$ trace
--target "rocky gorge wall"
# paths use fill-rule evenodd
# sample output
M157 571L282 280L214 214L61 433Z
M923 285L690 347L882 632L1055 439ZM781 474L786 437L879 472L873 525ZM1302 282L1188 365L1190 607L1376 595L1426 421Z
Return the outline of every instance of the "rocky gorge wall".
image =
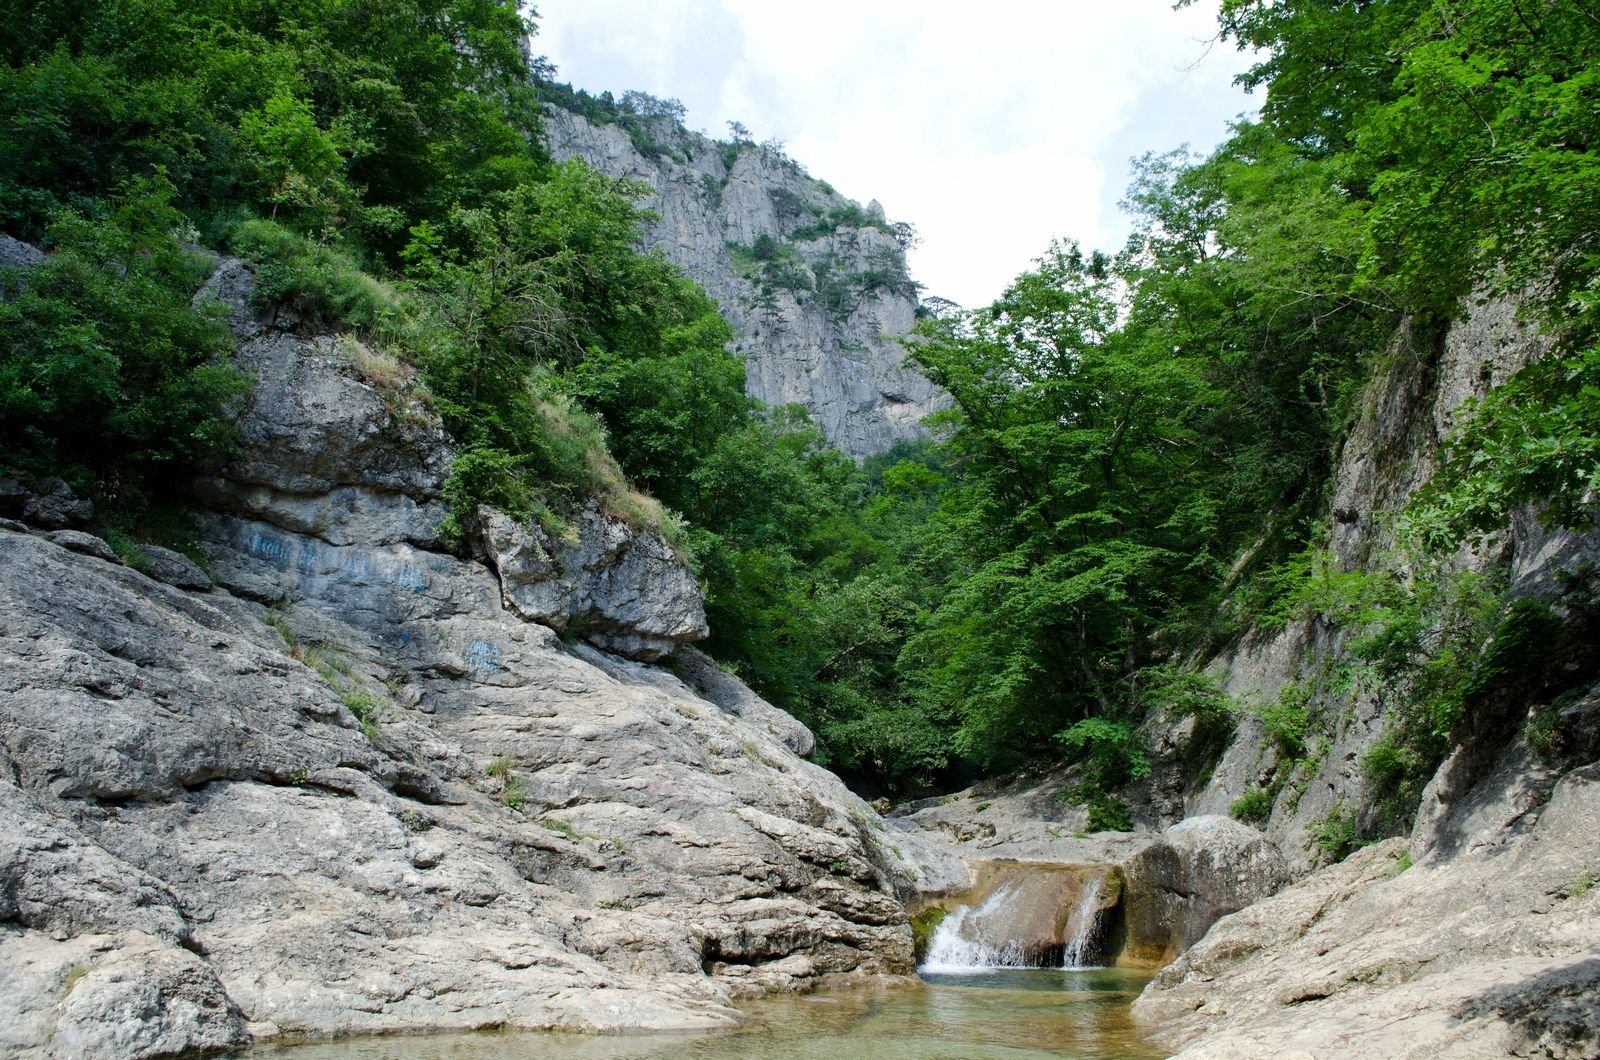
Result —
M1261 827L1282 847L1296 875L1304 875L1319 859L1311 836L1320 823L1339 818L1368 835L1384 830L1383 812L1362 761L1396 724L1394 704L1373 684L1328 679L1349 657L1349 634L1319 616L1250 634L1209 664L1224 689L1245 707L1233 740L1204 784L1180 791L1172 773L1165 793L1156 797L1171 814L1227 813L1236 799L1252 788L1275 791L1272 808ZM1418 335L1402 327L1363 395L1359 415L1335 464L1328 516L1328 549L1335 569L1348 572L1394 563L1395 517L1437 469L1442 446L1466 405L1548 351L1549 341L1518 317L1517 302L1499 297L1465 306L1466 316L1438 336ZM1600 533L1545 531L1532 511L1523 511L1498 539L1477 551L1463 547L1446 568L1504 577L1511 599L1544 598L1600 561ZM1307 756L1288 779L1255 708L1272 703L1292 685L1308 692ZM1549 702L1549 690L1522 695L1504 731L1467 740L1494 747L1458 747L1451 798L1463 795L1472 782L1491 771L1499 751L1514 740L1530 708ZM1593 659L1574 658L1563 664L1574 682L1593 670ZM1424 799L1424 819L1444 812L1437 783ZM1529 773L1540 772L1529 755Z
M736 331L735 351L745 359L748 393L772 406L801 403L836 446L858 458L887 450L898 440L924 437L920 419L946 404L947 397L905 361L898 339L913 327L918 302L901 247L876 202L863 210L773 150L753 144L721 145L663 118L654 123L659 152L647 158L619 126L594 124L553 104L546 109L549 146L556 159L578 158L608 176L641 181L653 190L642 204L660 216L646 228L645 241L707 289Z
M1331 821L1355 835L1394 832L1364 761L1398 722L1381 688L1327 680L1350 655L1349 634L1317 618L1248 636L1210 664L1225 690L1249 707L1270 704L1292 685L1307 689L1309 757L1292 767L1278 759L1258 714L1246 709L1230 744L1208 779L1186 786L1174 753L1184 734L1167 734L1166 762L1150 784L1152 810L1169 815L1223 813L1249 789L1272 791L1272 807L1262 825L1300 881L1222 920L1159 974L1135 1005L1135 1016L1156 1041L1182 1056L1383 1055L1594 1057L1600 1054L1600 914L1594 884L1600 877L1600 766L1600 702L1592 611L1600 533L1549 532L1525 510L1486 548L1460 551L1445 569L1502 576L1511 600L1551 600L1556 626L1536 641L1520 646L1488 693L1489 714L1457 727L1455 745L1422 792L1409 833L1358 849L1346 861L1317 869L1328 857L1318 840ZM1437 469L1442 444L1467 402L1547 352L1549 342L1519 320L1512 300L1483 300L1435 341L1402 331L1364 395L1358 420L1336 462L1328 544L1336 570L1363 570L1393 560L1394 516ZM1540 716L1549 722L1537 748L1527 725Z
M603 1030L716 1026L737 1018L728 1002L748 993L910 973L909 880L963 875L959 862L910 836L886 842L882 822L832 775L805 760L811 734L687 646L705 631L698 586L664 542L591 506L565 541L484 510L476 546L461 556L439 539L450 441L404 386L369 378L358 343L270 327L250 310L251 271L239 261L221 261L206 291L227 305L256 394L241 418L242 453L202 482L209 570L152 545L133 569L94 534L6 519L0 526L0 1010L0 1053L49 1056L163 1056L264 1038L499 1026ZM19 494L14 515L44 510ZM53 504L68 525L90 517Z
M1136 832L1086 834L1086 812L1057 798L1077 780L1071 770L1015 778L902 808L889 817L889 826L939 836L968 863L1106 872L1119 881L1117 900L1104 902L1103 959L1163 968L1135 1005L1135 1018L1156 1043L1184 1057L1485 1056L1600 1057L1600 840L1600 686L1594 685L1596 637L1580 600L1554 603L1561 629L1518 652L1492 718L1458 733L1461 738L1424 790L1409 832L1356 850L1346 861L1329 865L1316 829L1330 820L1382 833L1384 819L1363 760L1395 723L1395 704L1370 687L1326 681L1349 653L1348 634L1316 618L1247 636L1209 664L1242 711L1221 759L1198 777L1183 752L1193 722L1149 726L1155 752L1151 777L1120 792L1135 812ZM1392 560L1393 515L1431 475L1463 404L1546 352L1548 343L1518 320L1514 303L1488 300L1438 337L1399 334L1362 398L1359 418L1336 462L1328 544L1337 570L1359 570ZM1600 534L1549 532L1524 511L1490 548L1456 555L1447 569L1502 573L1512 599L1545 599L1555 590L1591 587ZM1296 764L1281 762L1256 711L1296 684L1308 687L1308 757ZM1224 816L1253 787L1274 793L1259 830ZM1537 751L1524 729L1530 716L1550 718L1555 736ZM1030 939L1036 948L1060 941L1059 932Z

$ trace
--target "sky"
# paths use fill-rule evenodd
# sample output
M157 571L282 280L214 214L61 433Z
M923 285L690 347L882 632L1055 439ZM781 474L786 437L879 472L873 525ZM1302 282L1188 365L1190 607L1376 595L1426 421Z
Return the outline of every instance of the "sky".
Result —
M729 120L743 122L758 142L776 137L809 172L862 204L877 198L890 220L911 222L923 240L910 256L910 270L925 292L971 306L988 304L1056 238L1076 239L1087 248L1117 250L1128 234L1131 220L1116 207L1128 183L1130 158L1183 145L1206 152L1226 135L1229 121L1254 110L1258 100L1231 83L1250 58L1216 37L1216 0L1200 0L1178 11L1167 0L813 0L799 5L762 0L537 0L539 31L532 48L557 65L557 78L595 93L636 89L686 104L688 126L726 140Z

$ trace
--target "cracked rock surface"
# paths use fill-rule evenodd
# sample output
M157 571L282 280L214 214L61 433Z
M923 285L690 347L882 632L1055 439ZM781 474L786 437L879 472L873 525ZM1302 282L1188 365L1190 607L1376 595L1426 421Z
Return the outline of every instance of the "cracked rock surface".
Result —
M697 588L663 545L623 541L602 518L556 577L590 577L570 593L588 630L570 641L515 603L504 569L445 551L438 539L449 441L399 393L366 380L341 340L296 335L248 313L249 270L224 260L214 278L260 386L243 419L244 453L206 478L208 571L191 570L168 554L144 574L73 538L52 539L10 521L0 531L0 998L0 1054L159 1057L291 1033L329 1035L499 1026L603 1030L712 1027L738 1018L728 1002L742 995L909 973L913 943L901 902L916 858L888 849L878 817L833 776L794 753L810 749L810 733L702 659L682 670L648 663L704 630ZM638 592L628 578L676 579L677 596Z

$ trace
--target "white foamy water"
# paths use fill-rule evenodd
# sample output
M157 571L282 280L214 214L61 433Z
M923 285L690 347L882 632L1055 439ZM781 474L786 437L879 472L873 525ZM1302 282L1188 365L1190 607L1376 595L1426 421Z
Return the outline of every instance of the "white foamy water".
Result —
M963 974L1041 966L1027 954L1022 941L1014 937L1016 912L1013 906L1021 890L1015 881L1008 881L980 904L955 910L940 923L929 943L926 958L919 971L932 974ZM1064 945L1062 969L1077 970L1093 967L1084 963L1097 934L1099 905L1104 877L1097 877L1085 883L1082 896L1072 918L1073 937Z
M1066 969L1078 969L1092 967L1084 962L1097 933L1098 923L1098 907L1102 889L1103 877L1096 877L1084 888L1082 897L1074 916L1075 923L1074 936L1064 947L1062 967Z
M1005 937L1005 923L1010 920L1010 905L1015 893L1015 885L1007 882L976 907L962 907L945 918L939 925L930 943L922 970L934 973L952 973L1027 967L1026 957L1019 942Z

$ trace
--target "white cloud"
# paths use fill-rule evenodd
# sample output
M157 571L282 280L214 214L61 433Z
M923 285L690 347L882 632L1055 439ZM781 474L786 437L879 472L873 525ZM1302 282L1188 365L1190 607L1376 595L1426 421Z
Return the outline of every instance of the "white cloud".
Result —
M1127 158L1142 151L1170 149L1185 141L1208 148L1251 102L1228 82L1247 62L1229 45L1215 45L1215 0L1173 11L1168 0L952 3L946 0L814 0L802 7L756 0L542 0L538 48L559 65L562 76L591 91L637 89L684 100L691 124L721 136L728 120L742 120L759 139L776 135L811 172L858 200L880 199L892 218L915 223L925 241L912 257L913 274L932 292L973 306L990 300L1056 236L1113 250L1126 235L1127 221L1113 208L1127 180Z

